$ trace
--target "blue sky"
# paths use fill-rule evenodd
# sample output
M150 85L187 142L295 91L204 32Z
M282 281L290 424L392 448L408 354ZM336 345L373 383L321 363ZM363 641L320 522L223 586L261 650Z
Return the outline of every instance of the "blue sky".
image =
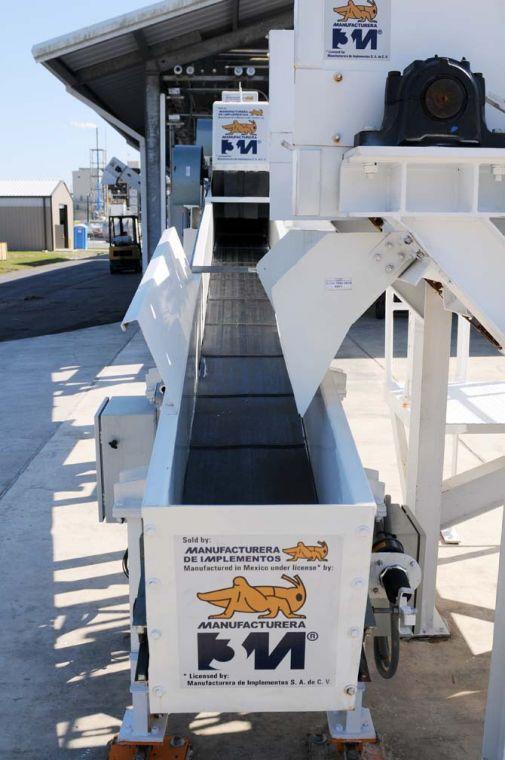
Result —
M99 126L102 146L106 142L109 157L116 155L123 160L138 158L138 154L111 128L90 109L68 94L61 83L43 67L35 63L30 51L34 44L152 3L139 0L34 0L18 0L2 3L2 22L0 29L0 179L30 179L61 178L70 183L72 169L89 165L89 149L95 138L94 130L78 128L75 124L95 123Z

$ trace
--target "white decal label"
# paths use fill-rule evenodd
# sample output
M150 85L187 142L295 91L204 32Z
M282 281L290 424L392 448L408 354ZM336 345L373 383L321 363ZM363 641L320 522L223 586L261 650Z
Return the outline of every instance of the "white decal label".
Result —
M326 278L325 283L326 289L330 291L345 290L352 290L353 283L352 278Z
M217 536L199 535L174 537L178 604L180 683L183 688L330 687L335 685L337 659L335 626L330 623L337 619L340 576L341 538L334 536L304 536L289 534L273 539L267 536Z
M268 162L268 104L264 102L256 103L215 103L213 109L213 161L221 163L247 162L252 164Z
M343 0L326 0L325 7L325 58L385 60L390 59L391 21L391 13L390 0L362 0L358 2L350 0L342 5Z

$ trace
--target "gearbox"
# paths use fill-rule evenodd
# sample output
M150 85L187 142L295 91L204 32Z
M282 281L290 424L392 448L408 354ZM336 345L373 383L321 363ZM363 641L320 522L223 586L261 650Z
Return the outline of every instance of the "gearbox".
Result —
M465 58L459 61L449 58L436 56L425 60L415 60L403 73L395 71L389 73L386 86L384 121L379 131L362 131L355 136L355 145L394 146L407 145L430 146L454 146L505 147L505 134L491 131L487 127L485 117L486 94L484 76L472 72L470 64Z

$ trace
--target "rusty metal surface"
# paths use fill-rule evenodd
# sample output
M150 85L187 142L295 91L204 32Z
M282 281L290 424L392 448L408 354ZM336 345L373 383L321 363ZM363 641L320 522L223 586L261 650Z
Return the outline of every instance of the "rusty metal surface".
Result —
M191 756L191 746L187 738L180 739L179 737L167 736L162 744L152 745L141 745L125 743L120 743L116 740L109 745L107 758L110 760L136 760L139 756L148 760L190 760Z

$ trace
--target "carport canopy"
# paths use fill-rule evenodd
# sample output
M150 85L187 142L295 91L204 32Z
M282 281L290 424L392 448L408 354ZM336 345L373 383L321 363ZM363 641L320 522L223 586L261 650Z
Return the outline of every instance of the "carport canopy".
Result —
M145 95L146 72L163 74L173 72L173 67L211 58L227 51L244 48L266 47L265 38L271 29L293 28L293 0L164 0L164 1L45 42L33 47L33 56L62 81L70 92L91 106L133 144L138 145L139 137L146 136L146 118Z

